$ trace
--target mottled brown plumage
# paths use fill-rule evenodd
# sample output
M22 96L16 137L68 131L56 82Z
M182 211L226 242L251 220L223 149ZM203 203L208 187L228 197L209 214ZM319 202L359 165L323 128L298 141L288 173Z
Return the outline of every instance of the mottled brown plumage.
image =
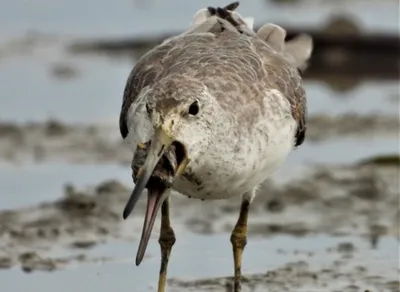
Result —
M144 189L147 188L148 200L143 228L136 259L137 266L142 261L157 213L161 206L161 228L159 242L161 246L161 263L158 292L164 292L167 266L175 236L169 221L169 196L171 188L188 197L211 200L224 199L242 195L242 205L239 218L231 236L234 259L234 292L241 292L241 258L246 242L248 210L258 186L280 167L294 147L302 144L305 138L307 109L305 92L303 88L300 73L305 67L312 50L311 38L304 35L285 43L286 30L272 24L263 25L257 32L253 32L253 19L243 18L233 10L239 5L235 2L223 8L209 8L198 11L189 30L176 37L169 38L140 58L127 80L120 117L120 131L123 138L129 137L134 151L132 168L135 187L123 212L123 218L129 216Z
M246 105L248 100L261 104L265 88L275 89L284 94L292 106L292 114L298 125L296 136L296 146L301 145L304 140L306 129L306 116L307 112L305 92L302 85L301 77L296 66L282 54L276 51L265 42L258 38L226 28L227 23L219 21L219 33L214 29L213 33L198 33L185 35L171 40L153 49L143 56L133 69L126 84L120 118L120 129L123 139L128 135L127 116L129 107L135 100L140 91L147 86L152 86L166 77L171 78L172 74L177 74L202 81L210 90L214 94L218 97L228 94L233 96L232 100L226 100L222 106L227 110L239 111L242 107ZM251 124L252 114L245 120ZM215 77L225 77L216 81ZM262 106L258 109L262 112Z

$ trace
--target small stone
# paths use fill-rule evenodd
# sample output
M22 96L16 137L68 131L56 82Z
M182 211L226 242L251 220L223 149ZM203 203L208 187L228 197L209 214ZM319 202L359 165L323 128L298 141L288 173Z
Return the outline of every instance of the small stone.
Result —
M355 248L353 244L349 242L345 242L343 243L339 243L338 247L337 248L338 252L341 253L350 253L354 252Z

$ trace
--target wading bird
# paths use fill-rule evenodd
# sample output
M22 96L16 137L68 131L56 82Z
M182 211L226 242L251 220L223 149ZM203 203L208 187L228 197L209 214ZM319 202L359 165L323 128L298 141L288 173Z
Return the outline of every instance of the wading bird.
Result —
M123 219L130 214L143 191L147 187L147 208L135 265L141 264L158 210L161 206L161 228L159 240L161 247L161 264L158 287L159 292L164 292L168 262L175 237L169 218L169 197L172 189L189 197L207 200L226 199L242 195L242 200L239 217L231 235L234 263L234 292L241 291L241 259L247 236L247 221L250 204L255 195L257 187L281 165L292 150L304 142L306 129L306 96L300 73L312 53L312 39L305 34L285 43L286 32L278 26L271 24L263 25L255 34L251 20L243 18L234 11L238 5L237 1L222 8L201 9L196 15L189 30L180 35L168 39L142 56L132 70L126 84L120 116L120 131L123 138L129 140L133 146L132 175L135 186L123 213Z

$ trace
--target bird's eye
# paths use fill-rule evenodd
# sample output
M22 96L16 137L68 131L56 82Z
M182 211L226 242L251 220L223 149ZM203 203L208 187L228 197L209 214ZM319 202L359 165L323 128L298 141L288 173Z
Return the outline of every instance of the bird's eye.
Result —
M189 114L194 116L198 114L199 110L199 106L198 101L193 102L189 107L189 111L188 112Z

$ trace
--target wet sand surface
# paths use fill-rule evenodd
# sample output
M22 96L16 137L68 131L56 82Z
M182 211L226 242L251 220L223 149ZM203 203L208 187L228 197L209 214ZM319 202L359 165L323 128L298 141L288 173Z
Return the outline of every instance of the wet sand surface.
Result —
M136 25L155 13L169 23L168 30L182 29L190 19L177 18L173 6L157 3L152 11L131 11L127 3L119 5L95 2L102 15L87 14L85 19L91 19L90 26L75 20L75 4L48 4L54 18L61 10L65 18L44 20L38 5L29 14L26 1L16 1L0 13L0 24L18 23L16 12L25 20L12 28L2 25L3 37L0 42L0 82L2 87L0 117L0 290L16 292L79 291L156 291L159 263L159 222L156 222L145 258L140 267L135 267L134 261L144 216L145 195L128 221L122 220L122 209L133 187L130 170L131 151L121 140L118 129L118 113L126 79L137 56L133 54L107 56L96 54L74 55L65 48L79 37L130 34L158 33L161 25L155 22L146 27ZM249 235L242 266L244 275L243 291L310 292L399 292L399 233L400 227L398 82L364 82L345 92L337 92L322 82L306 81L309 103L309 125L305 144L291 154L283 167L262 185L252 206L249 221ZM239 198L227 201L201 201L174 194L172 201L172 222L177 238L170 261L168 291L232 291L231 278L233 267L230 233L237 219L240 203ZM343 4L338 9L351 7L367 29L390 30L397 24L392 3L370 9L363 4ZM264 17L269 21L280 19L286 23L292 19L294 8L299 15L298 23L314 25L328 15L336 4L319 5L320 18L310 17L307 6L301 5L286 10L271 8ZM259 4L243 5L244 16L260 10ZM192 6L185 4L179 13L192 15ZM383 20L373 16L379 12L390 13ZM121 16L110 17L110 10ZM39 30L25 34L27 28Z
M286 182L277 183L272 180L264 184L252 206L249 227L249 243L246 249L244 267L246 291L262 291L267 287L272 291L316 291L326 289L321 291L384 291L396 291L396 280L399 272L397 255L399 222L398 195L398 164L390 159L309 169ZM121 212L129 194L130 187L115 180L108 180L91 187L77 188L73 185L66 185L62 197L57 200L0 212L1 231L0 256L0 266L5 270L0 275L0 280L19 274L18 269L27 272L56 272L55 278L76 273L81 269L94 277L102 278L104 273L114 280L115 272L122 270L128 279L124 283L138 279L136 284L145 289L145 283L155 285L159 255L157 237L159 226L157 221L148 253L144 263L135 271L133 265L133 258L142 223L145 200L141 200L130 220L122 221ZM229 233L233 228L238 212L239 200L206 202L173 195L173 223L178 239L171 261L171 291L227 291L230 282L226 279L214 277L227 275L232 267L230 251ZM24 284L13 281L12 287L22 290ZM85 288L93 289L89 282Z

